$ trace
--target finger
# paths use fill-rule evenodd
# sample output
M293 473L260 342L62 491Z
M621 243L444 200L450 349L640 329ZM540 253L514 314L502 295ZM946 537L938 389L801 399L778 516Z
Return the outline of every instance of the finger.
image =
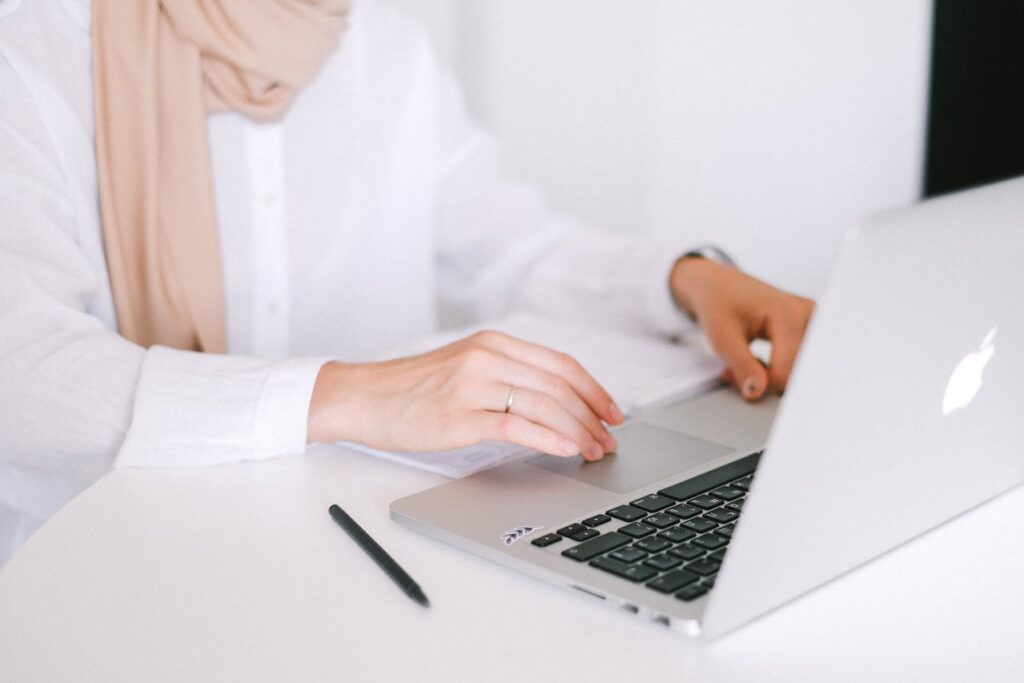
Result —
M495 380L504 384L506 396L510 385L515 385L546 394L555 400L589 431L589 439L596 440L603 452L613 452L617 447L616 440L607 430L600 418L566 380L545 370L510 357L496 351L487 350L482 352L488 355L481 357L477 371L484 378ZM499 411L504 409L504 403L484 402L476 405L481 407ZM491 391L482 397L486 402L489 395L502 396ZM580 443L584 448L584 453L588 450L585 443Z
M708 321L705 327L705 333L714 350L725 363L741 393L748 400L755 400L763 395L768 385L767 371L752 354L749 347L749 341L739 320L734 318Z
M593 435L587 427L581 423L555 399L547 394L523 387L518 387L509 413L521 416L534 423L548 428L568 438L577 444L584 459L597 460L604 456L606 449ZM495 382L489 389L492 393L506 392L507 386Z
M507 441L549 454L568 457L581 453L579 445L553 430L529 421L525 418L511 413L507 414L487 411L473 411L466 416L465 427L473 433L475 442L490 439Z
M802 338L802 329L798 327L776 319L770 319L766 329L767 336L772 343L772 348L768 370L769 388L780 393L785 389L792 371Z
M600 418L567 381L540 368L532 366L498 351L480 348L472 355L473 373L477 379L495 380L504 384L506 392L512 384L545 393L557 400L578 421L587 427L591 435L600 445L602 453L610 453L618 447L614 438L605 427ZM471 402L472 407L500 411L505 410L505 404L494 397L487 400L486 396L496 396L494 390L482 393L483 402Z
M484 332L474 336L480 344L520 361L543 369L565 380L599 417L611 424L621 424L624 419L622 412L605 389L571 356L497 332Z

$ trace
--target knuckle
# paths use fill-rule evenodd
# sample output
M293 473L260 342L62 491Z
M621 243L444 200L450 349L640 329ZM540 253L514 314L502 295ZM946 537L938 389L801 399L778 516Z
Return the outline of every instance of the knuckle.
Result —
M811 309L807 304L807 300L792 296L786 297L784 309L788 321L801 326L809 316Z
M494 342L500 335L500 333L494 330L488 329L484 329L473 334L470 338L478 345L487 345Z
M557 352L556 361L558 363L559 367L571 373L575 373L582 370L581 364L572 356L563 352Z

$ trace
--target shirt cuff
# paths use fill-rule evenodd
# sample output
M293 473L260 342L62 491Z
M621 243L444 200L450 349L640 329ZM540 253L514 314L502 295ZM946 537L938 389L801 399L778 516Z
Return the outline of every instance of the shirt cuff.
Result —
M639 296L644 303L646 316L651 327L659 334L670 336L678 336L694 331L697 327L695 322L677 306L671 290L670 277L674 266L682 254L676 250L665 248L658 248L649 257L647 267L642 270L643 275L639 283L642 289Z
M246 357L189 352L156 346L147 351L136 392L132 424L113 467L165 467L204 466L304 453L306 446L308 411L314 384L321 368L329 358L300 358L283 361L271 361Z

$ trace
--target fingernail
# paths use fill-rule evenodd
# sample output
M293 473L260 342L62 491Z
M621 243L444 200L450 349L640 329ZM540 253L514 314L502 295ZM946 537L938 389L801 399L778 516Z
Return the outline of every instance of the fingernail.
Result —
M745 396L750 397L756 393L758 385L757 384L757 380L752 377L747 379L743 386L743 392Z
M621 410L616 403L612 402L609 407L608 412L612 423L617 424L624 420L624 416Z
M605 433L601 438L601 442L605 449L605 452L614 452L617 447L617 442L615 438L609 433Z
M604 452L603 448L599 445L595 443L591 451L591 456L593 460L598 460L604 457Z
M566 455L575 455L580 453L580 447L574 442L568 439L559 440L558 446L561 452Z

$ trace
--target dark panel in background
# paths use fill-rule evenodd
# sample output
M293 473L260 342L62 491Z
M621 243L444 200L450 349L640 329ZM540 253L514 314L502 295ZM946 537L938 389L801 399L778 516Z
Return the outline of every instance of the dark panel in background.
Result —
M932 196L1024 174L1024 0L935 0L931 86L925 177L925 195Z

